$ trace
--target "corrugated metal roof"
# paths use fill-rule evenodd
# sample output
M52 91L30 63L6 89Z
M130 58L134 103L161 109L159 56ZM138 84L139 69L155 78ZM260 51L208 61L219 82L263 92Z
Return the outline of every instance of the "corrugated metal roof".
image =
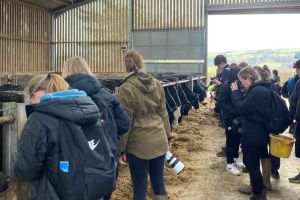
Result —
M69 6L73 6L77 4L86 1L90 1L88 0L21 0L22 2L31 4L39 6L53 11L58 10L63 8L67 8Z

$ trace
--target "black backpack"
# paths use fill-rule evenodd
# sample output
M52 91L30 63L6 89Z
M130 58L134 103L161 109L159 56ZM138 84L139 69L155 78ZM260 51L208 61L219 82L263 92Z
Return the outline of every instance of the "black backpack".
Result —
M267 123L267 131L270 133L274 134L278 134L282 133L287 129L290 124L289 113L285 100L283 99L277 94L273 91L271 91L271 115L269 120Z
M285 98L289 98L288 91L288 86L287 88L288 84L288 81L286 81L283 86L281 90L281 95Z
M102 125L107 141L114 156L116 161L118 162L119 156L118 139L117 130L117 126L114 124L116 123L115 120L114 115L109 106L105 101L106 100L102 98L97 95L91 95L90 97L97 106L101 115L101 121Z
M97 200L104 196L114 192L116 185L116 166L117 166L103 131L100 120L95 124L80 126L70 121L65 120L61 120L60 125L60 158L58 174L57 191L61 199L68 200Z

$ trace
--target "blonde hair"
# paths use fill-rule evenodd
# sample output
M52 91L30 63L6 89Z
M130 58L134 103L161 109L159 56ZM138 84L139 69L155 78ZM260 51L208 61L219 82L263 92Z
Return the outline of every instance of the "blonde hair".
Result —
M68 59L67 59L65 63L63 68L62 77L65 78L73 74L79 73L93 75L91 70L86 61L81 57L72 57Z
M33 96L35 92L40 91L38 90L43 90L47 93L51 93L59 91L61 91L69 89L69 84L60 76L56 74L50 73L47 75L38 75L34 77L30 80L29 84L25 89L24 94L25 92L25 101L26 103L30 103Z
M239 72L238 77L245 79L250 79L253 83L258 81L262 79L261 78L259 74L258 74L256 70L251 67L247 66L248 67L245 67Z
M134 50L130 51L125 54L125 58L124 58L126 70L128 72L137 72L141 70L144 70L144 60L142 56L138 51Z

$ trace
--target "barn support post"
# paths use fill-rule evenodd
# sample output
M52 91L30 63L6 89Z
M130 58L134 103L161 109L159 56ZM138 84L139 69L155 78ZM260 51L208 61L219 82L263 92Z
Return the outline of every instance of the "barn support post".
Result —
M55 37L56 39L55 32L55 28L56 30L55 23L55 19L54 14L51 14L51 27L50 29L51 33L50 50L50 56L49 54L50 59L50 63L49 70L51 71L55 71L55 65L56 67L55 58L55 53L56 55L55 48L56 44L55 43Z
M24 104L16 103L12 102L14 103L3 103L3 107L4 111L3 112L3 116L8 115L13 115L15 119L10 123L3 124L3 172L9 176L10 177L14 177L13 168L14 164L16 160L16 156L18 148L19 141L21 134L21 132L26 121L25 106Z
M130 50L132 50L133 46L133 37L132 39L133 35L132 33L133 19L133 0L128 0L128 45L127 49Z

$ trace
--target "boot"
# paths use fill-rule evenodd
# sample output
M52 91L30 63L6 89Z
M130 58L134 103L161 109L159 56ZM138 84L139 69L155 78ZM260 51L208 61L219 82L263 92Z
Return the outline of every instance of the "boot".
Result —
M250 200L267 200L267 197L266 190L264 189L261 194L262 195L257 195L253 194L250 196Z
M272 190L272 187L270 179L271 177L271 159L267 158L268 159L261 159L261 163L262 169L263 180L264 184L267 189L268 190Z
M248 195L251 195L252 193L252 184L250 176L250 173L249 175L250 185L244 185L242 186L238 189L240 193Z
M168 195L154 195L154 200L168 200Z
M251 185L244 185L240 187L238 188L240 189L238 189L240 193L247 195L251 195L252 193L252 189Z
M279 170L271 170L271 177L272 175L273 179L278 179L276 180L280 179L280 175L278 171Z

